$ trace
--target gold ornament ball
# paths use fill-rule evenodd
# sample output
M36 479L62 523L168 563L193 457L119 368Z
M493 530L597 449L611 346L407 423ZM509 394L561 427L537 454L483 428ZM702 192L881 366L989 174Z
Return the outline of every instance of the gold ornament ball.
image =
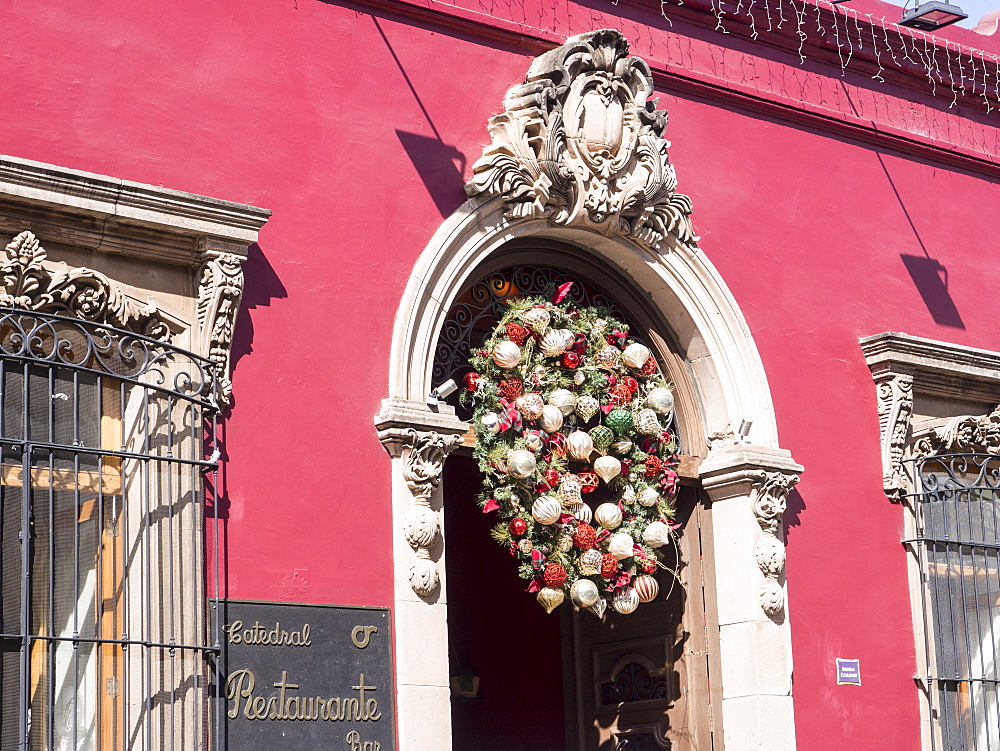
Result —
M600 597L599 590L594 582L588 579L579 579L573 582L570 591L570 597L574 605L581 608L591 607Z
M583 575L596 575L601 573L601 554L599 550L591 548L581 553L578 563L578 570Z
M547 613L550 613L564 601L564 595L563 590L546 587L539 591L536 597L537 602L545 609Z
M509 453L508 458L508 473L517 478L524 479L532 476L536 470L536 460L533 453L527 450L519 449Z
M541 416L545 405L541 395L533 392L518 397L515 404L524 419L529 420L536 420Z
M513 341L505 340L497 343L494 347L492 353L492 358L496 365L505 369L510 369L516 366L521 360L521 349Z

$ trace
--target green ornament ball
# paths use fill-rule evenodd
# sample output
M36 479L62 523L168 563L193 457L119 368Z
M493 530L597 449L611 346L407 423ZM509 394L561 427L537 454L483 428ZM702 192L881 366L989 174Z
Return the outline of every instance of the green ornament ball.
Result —
M611 444L614 439L614 434L611 429L603 425L600 425L588 431L595 446L600 452L605 452Z
M616 408L611 411L605 418L604 422L606 426L615 432L618 436L624 436L633 430L634 426L634 422L632 413L626 409Z

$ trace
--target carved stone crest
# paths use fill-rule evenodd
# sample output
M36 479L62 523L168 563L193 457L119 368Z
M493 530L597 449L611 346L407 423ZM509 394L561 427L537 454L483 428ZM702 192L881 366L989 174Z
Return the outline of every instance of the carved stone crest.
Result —
M469 195L503 196L509 217L545 217L555 225L585 227L609 236L625 234L658 251L669 234L685 245L696 241L690 221L691 199L676 192L676 176L667 154L668 142L663 139L668 113L655 108L651 70L642 59L628 55L628 42L618 31L604 29L570 38L565 44L537 58L530 67L525 82L507 91L504 111L489 121L492 143L474 166L474 176L465 189Z
M1000 405L988 414L981 416L960 416L949 419L945 424L917 441L915 452L916 456L929 456L934 454L955 453L982 453L996 455L1000 454Z
M43 265L47 255L34 234L28 230L17 235L6 247L0 271L4 285L0 293L0 306L71 317L123 329L165 342L170 341L172 331L153 303L142 304L125 294L117 284L99 272L81 267L73 268L64 263L57 264L51 269Z

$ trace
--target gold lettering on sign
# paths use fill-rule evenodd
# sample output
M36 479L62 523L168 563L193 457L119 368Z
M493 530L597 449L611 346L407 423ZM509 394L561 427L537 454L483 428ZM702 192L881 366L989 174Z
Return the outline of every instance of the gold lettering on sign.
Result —
M257 620L252 627L244 628L241 619L229 624L224 625L222 630L227 634L231 644L242 644L266 646L311 646L310 634L311 628L309 623L304 624L301 629L294 631L282 630L280 622L276 622L272 629L262 625Z
M378 632L378 627L370 626L363 626L359 625L354 628L351 633L351 638L353 643L357 648L362 649L366 648L370 642L371 635Z
M348 745L349 751L380 751L381 747L379 741L368 741L362 742L360 734L356 731L350 731L347 735L345 739Z
M300 688L299 684L290 683L286 671L282 671L281 679L271 684L279 691L269 696L255 694L256 677L250 669L235 670L228 676L225 686L225 696L231 704L227 714L230 719L237 719L241 713L247 720L312 721L378 721L382 716L378 706L378 700L364 693L377 691L377 687L366 685L364 673L360 674L359 683L351 689L358 692L358 696L340 697L305 697L291 694Z

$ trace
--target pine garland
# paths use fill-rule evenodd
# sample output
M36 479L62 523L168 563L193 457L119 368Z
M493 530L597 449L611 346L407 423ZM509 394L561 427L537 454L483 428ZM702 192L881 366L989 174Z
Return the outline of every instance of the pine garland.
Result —
M551 302L541 298L513 298L482 348L472 355L462 401L473 408L477 442L473 453L485 480L477 501L484 513L496 513L500 521L490 532L494 540L517 556L519 576L531 582L527 591L537 591L540 604L550 611L568 595L600 616L608 604L621 613L631 613L639 602L633 588L641 563L662 560L661 546L673 540L678 458L676 440L665 426L672 408L670 388L646 347L629 336L629 327L600 308L577 307L569 297L570 285L562 286ZM592 524L598 531L596 547L601 554L616 553L619 569L613 577L581 571L581 550L573 545L573 532L592 515L588 495L603 502ZM564 482L600 468L607 477L578 497ZM553 562L565 567L568 580L560 587L545 586L544 569ZM593 433L601 448L584 458L574 458L588 445L581 435L601 425L614 430L610 438L605 428ZM509 522L523 519L525 534L514 534ZM578 584L586 578L595 584L601 601L592 602L593 586ZM558 518L552 521L553 503L558 501ZM524 341L518 347L509 334ZM543 402L547 412L536 414ZM525 339L523 326L532 332Z

